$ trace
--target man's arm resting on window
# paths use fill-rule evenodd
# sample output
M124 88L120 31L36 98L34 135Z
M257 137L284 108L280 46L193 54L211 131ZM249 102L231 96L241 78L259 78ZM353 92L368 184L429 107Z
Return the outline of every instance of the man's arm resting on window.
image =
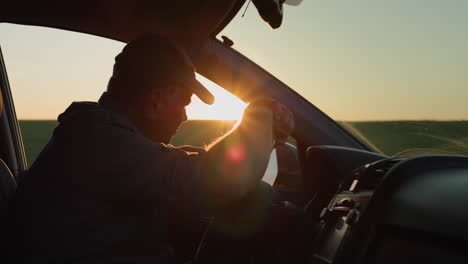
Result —
M256 188L265 172L274 143L273 126L273 114L270 107L262 105L253 106L249 106L246 110L243 118L239 126L210 146L207 150L205 162L202 176L205 188L205 200L208 207L215 208L237 201Z

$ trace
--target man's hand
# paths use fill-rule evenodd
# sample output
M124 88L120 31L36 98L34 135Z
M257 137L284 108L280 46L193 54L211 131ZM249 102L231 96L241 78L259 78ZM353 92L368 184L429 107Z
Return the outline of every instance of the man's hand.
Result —
M248 194L255 190L264 174L267 167L274 144L283 144L287 139L294 127L294 121L291 113L285 106L274 100L268 99L262 99L253 101L246 109L243 118L240 124L228 134L222 137L207 148L203 171L204 184L206 192L205 202L209 208L218 208L240 200Z
M280 145L285 144L288 138L294 129L295 125L294 118L292 113L287 107L277 101L273 106L273 115L274 119L273 130L275 137L276 145Z
M205 154L206 153L206 149L199 147L197 147L189 145L185 145L181 146L175 147L175 149L179 149L185 151L185 152L189 152L201 154Z
M257 107L265 106L271 109L273 116L273 134L275 138L275 145L280 145L285 143L290 135L294 129L295 125L294 118L292 112L284 105L275 100L271 99L259 99L254 101L250 104L248 109L251 109Z

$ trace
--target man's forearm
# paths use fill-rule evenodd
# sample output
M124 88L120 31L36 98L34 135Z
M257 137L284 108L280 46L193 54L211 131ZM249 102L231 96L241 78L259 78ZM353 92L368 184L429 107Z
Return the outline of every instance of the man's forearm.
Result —
M273 119L271 109L265 106L252 107L247 108L242 121L239 126L230 133L220 139L209 147L206 154L206 162L204 168L204 176L208 202L212 205L217 206L238 200L245 196L246 194L255 189L265 172L274 143L272 127Z

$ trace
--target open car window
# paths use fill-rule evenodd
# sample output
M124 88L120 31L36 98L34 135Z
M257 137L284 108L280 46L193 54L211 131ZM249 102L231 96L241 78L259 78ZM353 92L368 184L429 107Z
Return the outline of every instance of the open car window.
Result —
M114 55L123 47L123 43L111 40L79 33L48 28L6 24L0 24L1 43L7 67L11 89L22 134L24 146L29 166L48 141L54 128L57 124L57 116L65 110L72 101L96 101L105 88L112 69Z
M112 40L80 33L47 28L7 24L0 24L1 43L5 59L8 63L7 68L19 123L23 137L23 141L28 163L32 163L50 138L53 130L57 124L57 116L61 113L74 101L96 101L105 90L112 71L115 56L123 49L124 43ZM183 124L174 138L172 143L177 146L184 145L204 146L231 129L241 117L246 104L236 97L202 76L197 74L198 79L215 95L217 102L212 106L204 105L199 99L194 96L191 104L186 108L189 121Z

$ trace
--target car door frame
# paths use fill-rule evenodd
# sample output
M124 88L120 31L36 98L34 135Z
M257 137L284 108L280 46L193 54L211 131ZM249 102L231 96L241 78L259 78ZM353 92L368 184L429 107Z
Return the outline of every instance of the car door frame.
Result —
M20 127L17 118L14 103L7 72L5 60L0 45L0 87L3 97L3 109L0 121L0 129L3 136L1 140L2 151L4 156L4 160L14 175L16 179L26 170L28 166L23 143Z

